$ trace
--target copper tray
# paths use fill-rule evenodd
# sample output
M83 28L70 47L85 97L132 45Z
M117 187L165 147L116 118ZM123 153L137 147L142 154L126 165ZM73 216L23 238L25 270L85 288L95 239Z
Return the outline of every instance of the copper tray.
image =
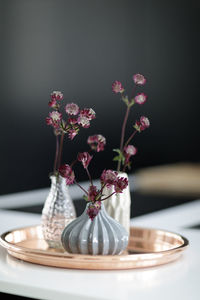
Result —
M168 263L177 259L188 246L189 244L188 240L182 236L178 234L161 230L135 227L130 227L130 239L127 251L120 255L95 255L97 256L88 255L70 254L61 249L61 250L49 248L43 237L40 225L13 230L2 234L0 238L0 244L5 248L9 254L19 259L33 263L43 265L63 268L80 269L110 270L123 269L132 269L156 266Z

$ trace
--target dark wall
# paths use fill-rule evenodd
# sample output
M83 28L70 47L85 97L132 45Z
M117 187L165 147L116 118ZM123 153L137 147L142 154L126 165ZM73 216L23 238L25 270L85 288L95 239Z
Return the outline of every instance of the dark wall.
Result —
M0 98L1 104L0 131L0 164L1 168L0 189L1 194L49 186L48 173L52 170L55 144L52 130L44 123L49 111L47 103L52 90L61 90L65 94L65 103L73 101L82 106L93 107L97 114L97 119L93 121L90 130L83 130L74 141L65 140L64 161L71 161L74 157L75 152L84 150L88 134L101 133L107 137L107 147L105 152L98 154L91 167L96 178L103 168L114 168L112 149L118 147L122 120L125 110L123 103L110 91L113 80L121 80L130 90L133 73L143 73L147 79L147 84L143 90L148 94L148 101L143 107L135 107L129 120L127 134L131 133L131 125L140 114L150 117L152 127L135 138L135 144L139 150L135 158L133 171L141 167L180 161L199 161L200 148L199 143L199 50L197 41L199 37L199 1L122 0L69 0L2 0L0 4L1 16L1 85ZM80 179L87 179L81 171Z

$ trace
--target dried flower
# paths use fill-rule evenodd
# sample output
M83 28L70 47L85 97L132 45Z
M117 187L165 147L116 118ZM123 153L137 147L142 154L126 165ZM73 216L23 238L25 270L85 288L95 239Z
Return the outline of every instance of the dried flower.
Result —
M144 85L146 82L146 80L144 76L140 74L136 74L133 76L133 80L136 85Z
M51 99L54 100L58 101L63 100L63 94L59 91L53 91L51 94Z
M75 129L69 129L68 132L68 138L71 140L75 139L74 138L78 133L79 132Z
M65 110L68 116L67 122L63 117L60 111L60 105L57 101L63 100L63 94L58 91L54 91L51 95L51 99L49 102L49 107L55 109L50 112L48 117L46 119L46 124L52 126L54 130L54 133L56 137L56 151L54 163L54 175L58 175L58 170L60 166L63 146L64 135L67 134L69 139L73 140L78 133L79 133L80 127L87 128L90 126L90 122L95 118L95 111L91 108L87 108L80 110L78 105L74 103L69 103L65 106Z
M136 103L141 105L145 103L147 98L147 97L144 93L140 93L136 95L134 99Z
M118 193L122 193L124 189L128 186L128 182L127 178L122 177L118 177L117 181L115 183L115 192Z
M84 117L86 118L90 121L93 119L95 119L96 115L95 111L91 108L86 108L80 111L80 118Z
M66 179L66 184L68 185L73 184L74 180L75 180L75 176L73 171L71 167L67 164L63 164L65 165L61 165L59 168L59 171L60 175Z
M73 103L70 103L66 105L65 108L66 113L71 116L72 115L76 116L79 112L79 108L77 104Z
M134 98L135 90L138 84L139 85L144 85L146 81L146 79L143 75L139 74L136 74L133 76L133 80L135 84L130 98L126 95L126 96L122 95L122 100L126 105L127 107L122 126L121 134L120 145L119 149L114 149L112 150L118 154L113 158L113 161L117 161L118 163L117 167L117 171L121 171L121 166L123 167L122 171L125 171L127 167L130 168L130 157L136 153L136 149L133 145L129 145L131 141L137 132L141 132L142 131L150 126L150 122L149 121L146 117L142 116L139 121L136 121L134 125L135 131L134 130L125 142L125 134L127 122L129 115L131 107L136 103L140 105L141 105L145 103L147 98L146 94L142 93L138 93ZM121 87L119 82L115 82L112 87L114 89L116 86L116 90L112 90L117 93L120 91L120 87Z
M82 162L84 168L87 168L92 158L92 157L88 152L84 152L82 153L78 153L77 160L78 158L78 161Z
M105 137L100 134L96 134L98 135L89 136L87 142L90 145L91 149L96 151L99 152L104 150L104 146L106 145L106 141Z
M123 93L124 92L124 88L122 87L122 83L118 81L115 81L112 85L112 91L115 93Z
M88 201L95 202L97 195L98 197L99 192L96 186L92 185L91 185L88 190Z
M98 215L99 211L101 208L101 201L97 201L94 203L90 203L88 209L87 208L87 213L88 215L92 222L97 215Z
M101 184L107 187L108 188L109 188L113 185L115 185L115 181L116 183L118 173L114 171L110 170L104 170L101 175L100 180L101 180Z

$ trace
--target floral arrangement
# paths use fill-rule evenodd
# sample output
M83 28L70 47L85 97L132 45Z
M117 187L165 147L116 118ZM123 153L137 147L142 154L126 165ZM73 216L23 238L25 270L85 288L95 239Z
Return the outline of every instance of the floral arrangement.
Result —
M92 108L88 108L80 109L78 105L74 103L69 103L64 107L67 120L63 120L63 114L61 111L61 104L64 97L62 92L58 91L54 91L51 95L51 99L49 102L48 106L54 110L50 112L49 111L49 115L46 119L46 124L52 126L54 130L54 133L56 137L56 148L54 164L53 173L54 175L58 175L58 170L61 164L61 158L62 154L63 146L64 135L67 134L69 139L72 141L79 132L80 128L90 128L90 122L96 117L96 113Z
M148 118L144 116L141 116L140 119L135 122L133 126L134 130L125 142L125 133L127 122L131 108L135 104L142 105L146 102L147 98L146 94L142 93L137 93L135 96L135 91L137 86L142 86L146 83L146 79L143 75L139 74L134 74L133 79L134 85L130 99L125 93L125 90L120 81L115 81L112 85L112 91L116 94L120 94L122 100L126 105L127 107L122 126L121 134L120 147L119 149L113 149L114 152L117 152L117 155L112 159L118 162L117 167L118 172L122 169L123 173L126 169L126 168L130 169L131 165L131 160L130 162L131 157L137 153L137 149L134 145L130 144L130 143L137 132L140 133L146 129L150 126L150 122Z
M90 219L93 220L101 208L101 202L105 200L115 193L121 193L128 186L128 179L118 176L118 173L111 170L104 170L101 175L100 179L101 183L101 187L99 190L93 183L88 167L93 157L89 152L93 151L98 152L103 151L106 144L106 138L100 134L93 135L88 137L87 143L90 147L90 150L86 152L78 153L77 158L70 164L72 165L66 164L61 165L61 158L63 146L64 135L67 134L69 139L73 140L75 136L79 133L80 128L89 128L91 120L95 119L96 115L92 108L85 108L81 110L77 104L73 103L69 103L64 107L67 118L66 120L63 119L63 115L61 112L61 102L63 99L63 94L59 91L54 91L51 95L51 99L48 106L54 110L49 113L49 115L46 119L46 124L53 127L56 138L56 151L54 165L54 176L59 174L66 179L66 184L70 185L74 183L78 185L84 193L84 199L90 203L88 207L87 213ZM80 162L86 171L90 182L89 187L87 191L77 182L73 168L77 162ZM114 186L114 191L110 196L106 197L103 196L103 190L105 186L108 187Z

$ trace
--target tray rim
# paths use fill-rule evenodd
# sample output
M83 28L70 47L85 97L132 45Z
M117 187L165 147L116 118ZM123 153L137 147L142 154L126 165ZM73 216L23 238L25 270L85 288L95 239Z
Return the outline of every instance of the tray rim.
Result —
M63 256L74 256L74 255L82 257L83 255L81 254L73 254L65 252L63 253L56 252L58 253L42 250L32 250L31 248L27 248L23 246L20 246L16 244L14 244L5 240L5 237L9 234L13 233L15 231L34 228L41 228L41 226L39 225L30 225L32 226L18 227L16 228L5 232L0 235L0 245L9 250L9 248L16 249L14 250L19 251L23 250L25 252L32 252L35 254L37 254L35 253L47 255L44 253L48 253L48 255L53 256L58 256L56 255ZM130 226L130 229L149 230L154 230L161 231L167 233L172 234L182 239L183 240L183 244L172 249L158 251L156 252L145 252L138 254L137 253L133 254L129 254L129 256L135 255L134 256L140 255L153 254L166 253L171 252L177 250L182 250L182 248L187 248L189 245L189 240L185 237L182 235L177 233L177 232L165 230L164 229L147 227L134 226ZM90 257L90 258L95 257L102 257L102 255L84 255ZM119 255L105 255L103 257L116 257Z

